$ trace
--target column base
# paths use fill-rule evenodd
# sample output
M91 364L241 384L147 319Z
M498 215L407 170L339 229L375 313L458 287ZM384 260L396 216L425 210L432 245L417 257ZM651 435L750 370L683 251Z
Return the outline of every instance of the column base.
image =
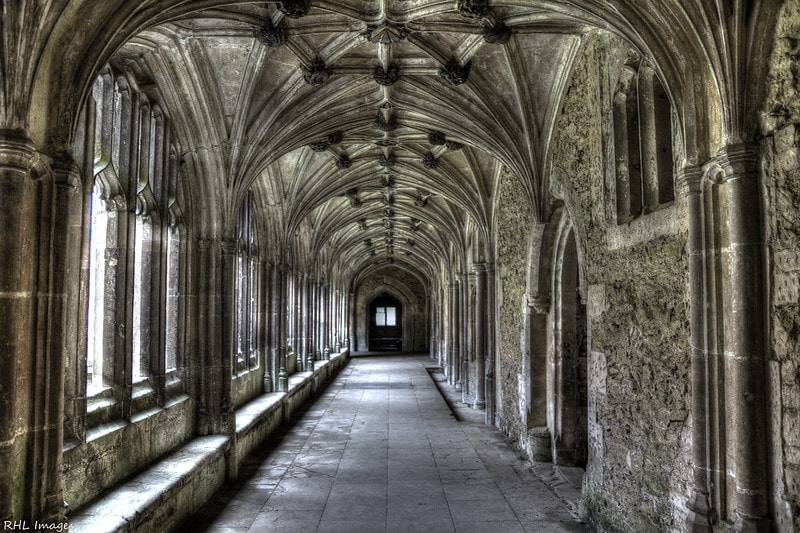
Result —
M739 514L730 531L732 533L769 533L772 531L771 522L768 518L762 517L744 517Z
M707 494L699 490L695 489L694 494L687 503L689 511L687 518L687 531L693 533L711 533L713 530L713 524L716 523L716 514L711 507Z

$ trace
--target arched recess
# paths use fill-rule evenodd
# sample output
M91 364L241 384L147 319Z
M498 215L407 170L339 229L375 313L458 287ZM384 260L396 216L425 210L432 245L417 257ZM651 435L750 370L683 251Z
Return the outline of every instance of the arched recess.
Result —
M588 455L588 378L587 374L588 336L587 318L578 248L572 224L561 202L554 206L550 221L536 234L531 249L531 275L528 302L528 380L526 388L526 411L523 415L527 423L531 452L535 460L552 461L556 464L585 467Z
M587 328L586 304L581 294L580 286L581 280L577 244L570 222L563 225L556 244L554 261L552 322L548 376L548 425L553 436L553 461L560 465L586 467L588 451Z
M369 310L370 303L381 294L388 293L396 297L402 307L401 325L402 329L402 350L407 351L426 351L429 347L430 313L426 296L428 290L419 279L394 268L380 270L362 280L354 291L354 318L351 343L355 351L365 351L370 348L368 334L371 317Z
M367 313L369 325L368 332L368 345L370 351L403 351L403 306L401 301L390 293L386 292L375 297L369 302Z

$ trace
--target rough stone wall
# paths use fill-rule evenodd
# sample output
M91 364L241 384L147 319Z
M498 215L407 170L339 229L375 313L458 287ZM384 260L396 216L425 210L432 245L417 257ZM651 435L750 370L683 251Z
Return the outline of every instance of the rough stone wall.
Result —
M524 200L525 193L517 178L507 173L503 176L497 196L497 209L495 219L496 236L495 265L497 324L497 371L500 384L497 416L500 421L500 428L514 441L519 441L526 430L522 419L520 402L525 400L523 394L527 384L523 371L524 354L522 345L526 300L528 262L533 216L531 208Z
M616 44L604 38L594 38L578 65L559 121L553 147L552 193L563 201L575 228L590 322L589 399L590 460L584 487L592 520L606 531L678 531L684 529L685 503L689 483L691 453L689 436L690 372L687 240L685 206L680 202L640 218L625 226L617 227L607 213L607 206L614 201L605 185L605 168L612 168L613 160L603 154L609 131L602 129L610 88L603 85L603 67Z
M769 304L770 324L769 375L771 379L773 423L775 506L782 531L800 531L800 62L800 0L792 0L785 3L776 32L776 40L770 64L769 95L765 107L765 136L762 142L762 153L764 160L762 179L765 191L767 214L767 241L769 253L768 273L771 292Z

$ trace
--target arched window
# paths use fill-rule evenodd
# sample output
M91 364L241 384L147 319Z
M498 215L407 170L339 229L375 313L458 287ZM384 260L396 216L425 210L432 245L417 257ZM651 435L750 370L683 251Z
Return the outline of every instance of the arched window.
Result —
M257 337L258 301L259 296L258 237L255 221L256 211L255 203L252 193L249 193L240 210L237 222L237 284L235 298L237 324L236 339L237 347L236 358L233 368L234 375L258 368L259 363Z
M95 82L82 125L85 137L75 153L83 154L85 168L92 172L86 233L88 240L86 249L88 267L86 288L82 300L86 308L85 365L69 368L78 375L72 382L85 385L86 414L75 412L73 416L84 416L89 427L115 417L129 418L133 412L164 403L168 395L166 383L174 393L179 365L181 274L181 225L176 150L170 138L168 117L153 99L153 92L143 93L129 74L116 74L111 67L105 67ZM68 399L81 398L83 390L67 390Z

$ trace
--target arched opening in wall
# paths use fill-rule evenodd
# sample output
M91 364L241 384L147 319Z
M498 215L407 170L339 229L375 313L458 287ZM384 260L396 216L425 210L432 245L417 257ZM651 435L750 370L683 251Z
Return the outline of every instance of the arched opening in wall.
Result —
M403 335L402 320L402 304L399 299L388 293L383 293L372 300L368 306L369 325L369 351L401 351Z
M588 454L588 420L587 321L586 306L581 295L578 255L574 232L570 229L562 238L557 249L557 257L553 291L554 297L552 374L553 408L552 428L553 434L553 459L556 464L586 468Z

